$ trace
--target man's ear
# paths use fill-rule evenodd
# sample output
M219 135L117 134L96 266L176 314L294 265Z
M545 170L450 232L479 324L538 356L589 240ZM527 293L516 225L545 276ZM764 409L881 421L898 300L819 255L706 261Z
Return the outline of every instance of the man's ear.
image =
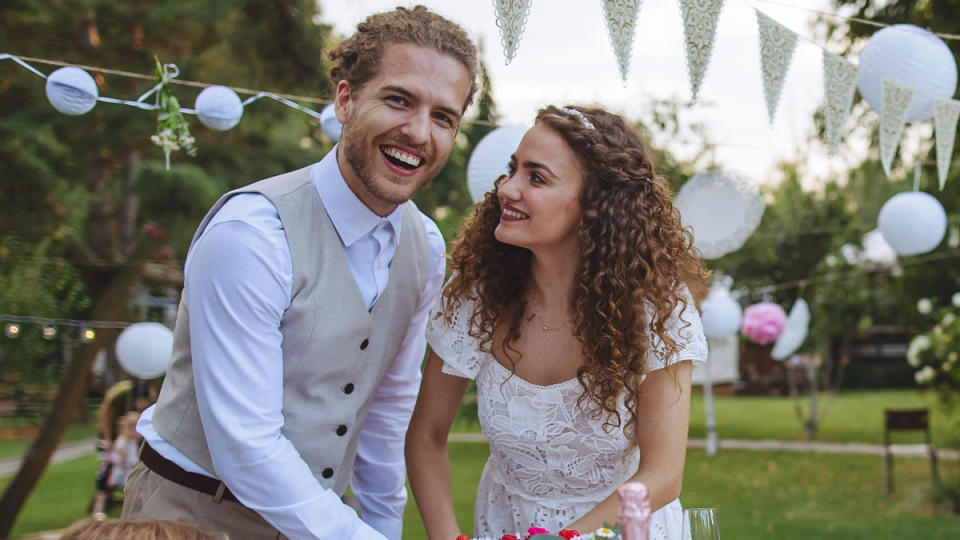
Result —
M345 125L349 116L351 101L351 88L349 83L345 80L340 80L337 85L334 101L335 111L337 119L342 125Z

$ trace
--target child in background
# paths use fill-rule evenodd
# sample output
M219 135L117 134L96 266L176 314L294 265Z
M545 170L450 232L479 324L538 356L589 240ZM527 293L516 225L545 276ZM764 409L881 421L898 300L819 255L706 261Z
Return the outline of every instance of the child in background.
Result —
M125 486L127 477L138 459L139 446L141 440L140 436L136 431L136 424L139 418L140 412L130 411L119 417L117 421L117 435L116 439L104 447L101 457L102 463L97 475L97 489L94 496L92 511L93 520L102 521L106 519L106 505L111 489L121 489Z
M137 412L127 412L118 422L118 436L113 445L110 458L112 467L108 480L108 485L112 488L124 488L128 475L137 461L141 438L135 427L141 414Z

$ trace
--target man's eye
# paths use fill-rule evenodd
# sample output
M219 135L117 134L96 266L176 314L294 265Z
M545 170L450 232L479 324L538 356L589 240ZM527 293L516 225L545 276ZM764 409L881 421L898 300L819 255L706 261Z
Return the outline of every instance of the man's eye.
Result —
M392 95L386 97L386 100L393 103L400 105L402 105L406 104L406 100L402 97L400 96Z

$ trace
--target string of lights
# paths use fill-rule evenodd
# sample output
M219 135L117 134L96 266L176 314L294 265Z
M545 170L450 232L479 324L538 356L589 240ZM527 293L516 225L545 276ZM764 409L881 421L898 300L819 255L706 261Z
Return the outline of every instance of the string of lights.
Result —
M0 321L3 321L4 331L6 337L13 339L20 337L24 331L23 324L36 324L41 325L41 334L44 339L51 340L57 336L61 327L78 328L80 342L89 343L95 339L97 329L123 329L134 323L123 321L101 321L66 319L42 317L27 315L0 314Z

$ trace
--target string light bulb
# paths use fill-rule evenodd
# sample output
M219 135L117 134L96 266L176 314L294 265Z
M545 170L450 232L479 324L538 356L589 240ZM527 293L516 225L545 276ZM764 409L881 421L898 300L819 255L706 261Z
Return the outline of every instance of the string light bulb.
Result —
M96 336L96 331L92 328L86 327L81 330L80 334L80 338L83 343L89 343L93 341Z
M9 338L13 339L19 337L21 333L21 327L18 323L8 322L5 327L5 335Z
M46 340L51 340L55 338L57 333L57 327L51 324L48 324L42 327L41 333L42 331L42 337Z

